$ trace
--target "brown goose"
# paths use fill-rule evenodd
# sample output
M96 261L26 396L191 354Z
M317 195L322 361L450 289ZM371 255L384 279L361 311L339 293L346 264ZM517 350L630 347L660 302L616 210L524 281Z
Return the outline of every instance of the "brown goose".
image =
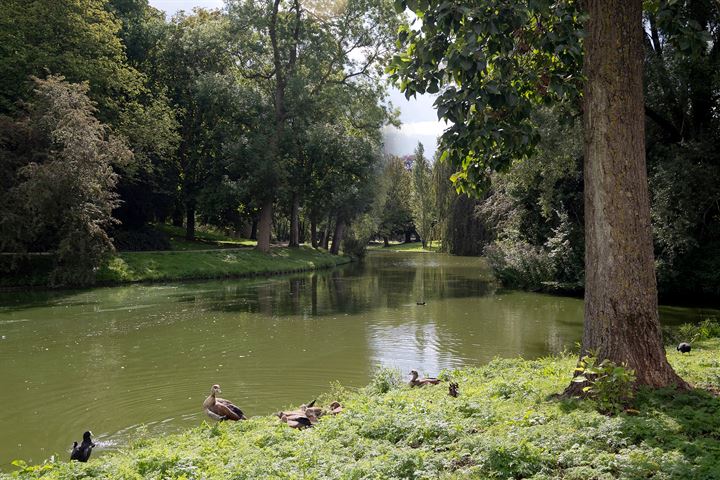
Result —
M235 421L247 419L241 409L236 406L228 400L216 397L216 394L221 393L220 386L216 384L211 387L211 393L203 403L203 408L209 417L215 420L231 420Z
M441 381L436 378L418 378L419 375L417 371L413 369L409 372L412 377L409 383L410 387L420 386L420 387L428 385L437 385Z
M329 413L332 415L335 415L342 412L343 411L343 407L342 406L339 402L335 401L329 405L330 411Z
M314 423L310 417L300 414L292 414L288 415L283 412L279 412L279 416L281 421L285 423L292 428L300 429L312 427Z

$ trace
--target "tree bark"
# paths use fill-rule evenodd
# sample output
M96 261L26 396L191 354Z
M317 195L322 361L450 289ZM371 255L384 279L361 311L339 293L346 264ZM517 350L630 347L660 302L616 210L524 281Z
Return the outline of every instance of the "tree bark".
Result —
M190 201L186 203L186 240L195 240L195 201Z
M289 247L295 248L299 247L300 243L299 214L299 208L300 202L299 195L293 192L291 201L290 232Z
M405 233L405 238L404 243L411 243L412 241L412 237L411 239L412 232L409 230L407 230L403 233Z
M330 237L330 231L332 224L332 219L331 215L328 215L327 223L323 233L322 246L325 250L327 250L329 245Z
M585 196L586 287L585 292L585 316L582 355L592 352L599 358L625 364L635 371L638 385L688 387L667 362L662 341L658 316L657 297L644 143L642 0L588 0L589 19L586 29L584 69L587 78L584 96L585 162L584 168ZM570 384L569 391L576 391L581 384Z
M251 233L250 231L250 236L249 238L253 240L257 240L258 221L255 217L252 222Z
M332 246L329 252L334 255L339 255L340 247L344 233L345 227L345 220L339 217L336 220L336 224L332 242Z
M311 243L313 248L317 248L318 246L317 229L317 222L315 218L311 217L310 221L311 223L310 227L311 233Z
M270 242L272 223L272 214L273 202L271 199L264 202L261 209L259 223L258 221L257 241L257 245L256 249L261 252L268 253L270 250Z
M384 243L383 247L385 248L389 247L389 240L387 236L383 236L383 243Z
M178 227L182 227L183 225L183 220L184 214L183 209L181 204L176 204L176 205L173 211L172 218L172 222L173 226Z

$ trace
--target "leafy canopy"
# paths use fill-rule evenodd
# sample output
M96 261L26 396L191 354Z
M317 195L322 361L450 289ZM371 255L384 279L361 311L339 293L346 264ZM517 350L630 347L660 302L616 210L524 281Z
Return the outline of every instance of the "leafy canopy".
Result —
M457 0L430 2L426 0L395 0L397 10L409 9L417 18L413 25L399 28L398 45L402 52L394 57L388 71L408 98L419 93L440 93L435 103L439 118L451 123L441 138L442 161L449 160L456 170L452 178L458 190L469 193L481 191L487 185L489 172L506 169L512 159L529 155L539 139L531 118L534 111L539 104L559 103L575 104L580 96L582 79L579 74L582 57L582 18L575 0L488 0L471 4Z

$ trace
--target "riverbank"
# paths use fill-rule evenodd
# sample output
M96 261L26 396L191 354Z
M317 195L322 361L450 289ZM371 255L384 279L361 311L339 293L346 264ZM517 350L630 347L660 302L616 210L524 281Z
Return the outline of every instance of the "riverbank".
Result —
M200 250L195 251L141 252L128 252L120 253L108 262L97 274L97 281L101 284L111 284L135 282L224 278L289 273L337 266L352 261L349 257L331 255L325 252L302 246L298 248L273 247L268 255L249 248Z
M337 256L305 246L297 248L273 247L268 255L249 248L214 248L202 250L177 250L146 252L118 252L96 273L96 285L111 285L127 283L202 279L235 278L262 275L281 274L333 267L351 262L351 258L346 256ZM27 267L19 275L0 278L0 288L7 289L26 287L43 287L48 285L48 274L51 269L51 257L47 256L32 257Z
M434 253L441 251L441 241L435 241L431 245L424 249L421 242L413 242L407 243L397 242L390 242L386 248L382 243L372 244L368 246L368 250L375 251L388 251L411 252Z
M447 395L447 385L410 390L395 371L381 370L369 386L355 391L337 386L317 403L340 399L345 409L340 415L322 418L313 429L294 431L273 417L256 417L246 422L204 424L185 433L157 438L139 438L121 451L96 456L87 464L65 463L66 451L59 456L62 461L20 469L19 478L73 479L78 478L130 479L153 478L476 478L591 479L720 479L720 399L702 389L680 394L671 391L639 392L632 406L635 410L610 417L597 413L589 402L551 399L567 385L577 357L570 355L530 361L519 359L496 360L483 367L461 369L445 373L445 379L459 382L460 396L456 399ZM678 372L698 388L720 390L720 339L698 342L689 356L670 350L668 357Z

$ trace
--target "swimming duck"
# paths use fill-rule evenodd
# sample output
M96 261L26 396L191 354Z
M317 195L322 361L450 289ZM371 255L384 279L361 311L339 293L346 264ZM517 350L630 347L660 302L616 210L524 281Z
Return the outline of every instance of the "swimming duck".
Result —
M440 380L436 378L418 378L419 375L417 371L413 369L409 372L412 378L408 384L412 387L418 386L433 385L440 383Z
M215 420L231 420L235 421L247 419L241 409L228 400L216 397L216 394L221 393L220 386L216 384L211 387L211 393L203 403L203 408L209 417Z
M73 447L71 455L71 460L75 460L81 462L87 462L91 455L92 450L96 445L92 442L91 438L92 432L86 431L83 435L83 441L79 446L77 441L73 442Z
M691 344L685 342L681 342L677 347L677 350L682 353L689 353L691 350Z

